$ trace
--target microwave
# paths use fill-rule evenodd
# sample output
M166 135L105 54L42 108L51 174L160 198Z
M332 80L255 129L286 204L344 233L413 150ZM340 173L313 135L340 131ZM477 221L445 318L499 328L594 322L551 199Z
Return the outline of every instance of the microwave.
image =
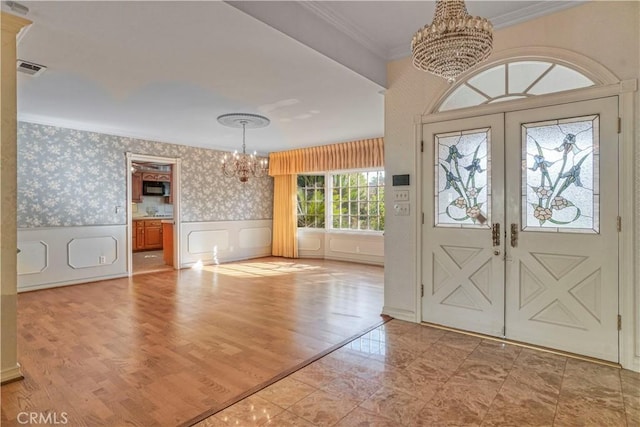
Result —
M142 190L143 188L142 194L148 196L168 196L170 193L170 183L166 182L143 181L142 186Z

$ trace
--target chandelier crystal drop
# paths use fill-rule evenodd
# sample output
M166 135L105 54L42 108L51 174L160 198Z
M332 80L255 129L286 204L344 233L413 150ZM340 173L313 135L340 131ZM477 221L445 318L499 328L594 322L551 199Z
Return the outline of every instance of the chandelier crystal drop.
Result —
M222 163L222 171L225 176L238 178L240 182L247 183L250 177L256 177L265 176L268 171L268 162L266 158L259 159L255 151L251 154L246 154L246 128L250 129L264 127L268 126L270 122L268 118L254 114L242 113L232 113L219 116L217 119L219 123L229 127L242 128L242 152L235 151L231 156L225 154Z
M488 58L492 50L493 32L493 27L490 21L485 18L472 16L468 14L464 0L437 0L435 14L433 22L416 32L411 42L413 65L419 69L447 79L449 83L453 83L458 76Z

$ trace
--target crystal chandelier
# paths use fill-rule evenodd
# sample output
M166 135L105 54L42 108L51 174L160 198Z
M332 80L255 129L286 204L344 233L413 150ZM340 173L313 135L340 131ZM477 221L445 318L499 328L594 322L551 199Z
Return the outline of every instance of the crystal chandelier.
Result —
M435 14L433 22L416 32L411 42L413 63L416 68L447 79L450 84L461 74L486 59L490 54L492 49L493 27L490 21L485 18L470 16L467 11L464 0L437 0Z
M236 177L243 183L248 181L250 176L258 177L266 175L268 171L268 164L267 159L257 159L255 150L253 154L246 154L246 146L245 139L246 129L266 127L271 122L268 118L257 115L245 113L233 113L221 115L217 118L218 122L229 127L242 128L242 153L235 152L229 158L226 154L222 161L222 170L225 176Z

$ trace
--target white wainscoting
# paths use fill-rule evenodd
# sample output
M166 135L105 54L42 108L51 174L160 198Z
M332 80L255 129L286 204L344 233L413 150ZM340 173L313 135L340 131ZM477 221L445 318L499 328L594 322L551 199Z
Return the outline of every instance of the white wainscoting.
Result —
M249 220L243 221L194 222L181 224L181 268L193 266L198 263L211 264L267 256L271 256L272 220Z
M300 258L320 258L364 263L380 265L384 265L384 236L380 234L369 234L353 232L328 231L320 229L298 229L298 249Z
M18 247L20 251L17 257L18 267L18 292L126 276L126 264L127 250L125 225L115 225L113 226L91 226L18 229Z

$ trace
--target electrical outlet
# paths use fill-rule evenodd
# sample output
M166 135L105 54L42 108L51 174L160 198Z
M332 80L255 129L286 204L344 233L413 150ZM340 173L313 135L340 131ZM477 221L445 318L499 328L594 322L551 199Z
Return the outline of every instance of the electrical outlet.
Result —
M409 190L394 190L394 201L409 201Z
M397 216L409 216L410 212L410 204L408 203L396 203L394 206L394 215Z
M106 264L106 257L104 256L99 256L99 264Z

